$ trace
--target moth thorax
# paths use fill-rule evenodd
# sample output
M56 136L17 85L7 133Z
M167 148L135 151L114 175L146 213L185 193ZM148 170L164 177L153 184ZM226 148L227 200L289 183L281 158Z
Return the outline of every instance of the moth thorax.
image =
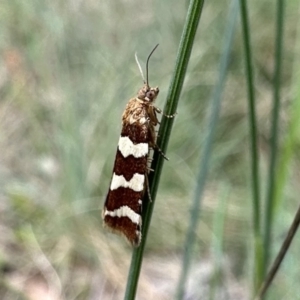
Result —
M152 88L146 84L138 91L138 95L137 95L140 100L144 100L146 101L153 102L156 98L159 92L159 88L158 87Z

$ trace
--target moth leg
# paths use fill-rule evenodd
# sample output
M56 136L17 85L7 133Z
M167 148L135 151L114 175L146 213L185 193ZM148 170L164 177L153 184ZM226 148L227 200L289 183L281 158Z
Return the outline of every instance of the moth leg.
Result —
M170 118L174 118L177 114L177 112L171 115L164 114L160 108L156 107L155 106L155 111L159 113L162 113L165 117Z
M152 201L152 197L151 196L149 183L148 174L146 174L145 177L146 180L145 180L147 191L148 197L151 203Z
M156 111L156 107L154 106L149 106L148 113L149 120L152 126L155 126L160 123L158 119L157 120Z
M150 147L151 147L159 152L164 158L164 159L169 160L163 152L156 143L156 135L154 127L150 127L149 130L150 137L150 141L149 143Z
M155 148L160 154L161 155L162 155L164 159L168 161L169 159L163 152L156 143L154 146L154 150Z
M150 145L152 149L153 149L159 152L160 155L163 156L164 159L168 161L169 159L159 147L156 143L152 144L152 142Z
M152 169L149 167L147 167L148 175L150 172L154 172L154 169Z
M149 173L154 171L155 170L151 169L151 164L153 160L153 158L152 157L148 157L147 160L147 167L148 175Z
M153 159L152 157L148 157L147 160L148 163L152 163Z

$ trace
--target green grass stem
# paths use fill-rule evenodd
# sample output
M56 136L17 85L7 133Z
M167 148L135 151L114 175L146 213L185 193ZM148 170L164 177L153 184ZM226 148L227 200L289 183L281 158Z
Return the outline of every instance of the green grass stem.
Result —
M177 290L177 299L183 299L184 297L185 287L191 263L192 253L195 240L195 230L199 221L200 207L208 172L209 162L211 157L214 134L219 117L220 107L223 89L227 73L235 27L237 17L238 5L237 1L233 0L229 11L228 24L225 30L222 56L220 61L219 76L212 98L210 112L207 127L207 132L205 136L203 148L202 158L200 162L199 172L196 181L197 182L189 218L190 222L186 236L183 253L182 267Z
M276 40L275 58L274 89L273 104L272 118L271 129L271 143L270 147L271 151L270 156L270 161L268 179L268 185L266 205L265 218L264 243L264 260L263 271L265 275L269 264L272 242L271 237L273 227L275 210L275 194L276 170L278 141L279 123L278 125L279 117L280 101L281 73L283 41L284 10L285 5L283 0L277 0L277 9L276 32L275 42Z
M287 182L289 173L290 172L292 160L298 143L299 143L300 131L300 70L300 59L298 55L300 48L300 21L298 21L297 36L296 43L294 51L295 55L293 66L293 78L291 86L292 93L291 94L296 96L292 101L291 106L289 110L290 116L291 114L290 121L288 127L287 134L283 142L281 153L278 164L278 173L276 181L275 206L277 209L282 201L283 197L284 188Z
M299 227L300 223L300 205L293 220L293 221L291 225L284 241L267 275L265 280L262 285L255 300L258 300L263 299L275 276L287 252L296 233Z
M175 114L177 110L177 107L185 76L194 40L201 14L204 0L192 0L189 6L185 23L179 47L175 68L167 96L167 100L164 111L164 114L169 115ZM151 167L156 172L152 172L149 177L150 190L152 199L152 202L147 201L144 207L143 220L142 237L141 245L133 251L124 300L135 299L137 287L142 261L147 235L150 223L161 173L164 161L164 158L155 150ZM162 120L158 135L157 143L163 152L166 153L168 143L174 119L163 117Z
M264 274L262 269L263 263L263 256L261 228L260 211L260 197L259 174L259 157L257 143L257 137L258 139L257 131L256 108L255 89L253 81L252 56L249 25L247 4L246 0L240 0L241 18L244 42L245 60L245 66L247 82L248 99L250 140L251 152L250 150L251 158L251 167L252 189L252 203L253 209L252 218L254 238L254 246L255 252L254 259L255 263L254 280L254 288L255 292L262 281Z
M226 217L227 207L229 195L229 185L222 184L221 188L221 192L219 195L218 206L215 214L213 220L213 230L211 248L213 255L214 269L214 273L211 281L210 294L210 300L216 299L217 291L221 284L222 285L224 275L222 271L223 254L224 234L224 228Z

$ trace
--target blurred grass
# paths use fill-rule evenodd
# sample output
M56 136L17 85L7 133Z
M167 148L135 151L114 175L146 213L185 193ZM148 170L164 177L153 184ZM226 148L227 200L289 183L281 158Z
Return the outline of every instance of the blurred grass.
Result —
M213 151L213 144L215 133L219 118L222 98L221 97L226 79L228 66L230 59L231 49L237 17L238 2L233 0L229 8L228 24L225 28L222 49L223 47L222 55L220 59L219 75L211 98L211 102L207 112L208 113L206 130L204 143L200 161L198 174L196 178L196 185L193 200L190 211L189 226L186 234L186 238L183 249L182 267L177 288L177 299L183 299L185 294L186 284L189 272L191 267L192 255L193 250L196 238L196 233L195 229L200 220L200 210L206 183L209 172L210 162Z
M275 63L273 79L273 102L270 132L270 154L267 191L266 206L265 218L264 239L264 261L263 270L266 277L268 267L270 264L270 254L272 246L272 239L274 224L276 200L275 191L276 193L276 187L275 187L278 174L276 171L277 167L279 144L278 146L280 124L279 115L281 103L282 87L282 65L284 46L284 35L285 1L279 0L276 2L275 43L274 59Z
M55 299L89 299L98 294L104 299L119 299L123 297L131 250L119 237L105 233L102 228L100 213L109 183L120 127L121 115L128 99L134 95L142 83L134 58L135 50L142 57L146 57L153 45L160 42L160 47L150 64L150 84L161 87L157 106L163 107L172 72L188 2L152 1L101 1L70 2L31 0L27 1L3 0L0 7L0 241L1 299L21 299L16 290L29 294L36 285L44 286L51 271L44 262L45 257L57 274L60 284L50 287ZM206 2L188 70L173 132L168 149L169 162L165 164L149 234L144 265L138 292L139 299L167 299L174 290L176 278L170 283L165 294L159 289L149 268L148 259L160 269L165 270L157 261L169 262L173 269L166 269L167 274L160 274L162 280L178 273L179 255L187 228L189 203L195 183L199 153L203 148L205 125L205 109L218 76L222 37L229 1L222 2L214 0ZM222 241L223 258L233 282L241 287L243 296L250 290L253 276L253 253L250 197L249 156L246 90L243 66L244 58L241 35L236 35L224 93L222 109L215 137L213 155L201 213L202 219L196 230L195 262L210 261L213 218L218 209L222 190L228 190L227 206ZM256 78L257 113L262 178L266 178L269 155L268 146L272 88L275 6L271 0L249 2L254 70ZM294 107L297 103L298 69L299 37L296 31L299 25L299 5L297 1L288 1L286 5L285 33L282 84L282 104L280 112L279 150L285 149L287 136L291 134L290 121L300 119ZM297 152L299 145L296 134L293 145L294 154L289 157L289 168L275 214L271 258L277 251L298 205L299 159ZM299 271L298 267L300 242L298 237L293 243L288 255L269 292L270 299L297 299ZM266 182L261 180L262 189L266 191Z
M240 3L240 8L241 22L243 35L245 54L245 72L247 80L248 107L249 125L249 134L251 162L251 178L252 200L253 221L252 222L254 241L254 259L255 263L254 278L254 292L258 289L264 277L264 273L266 264L263 259L264 252L261 225L260 207L261 207L260 177L259 162L258 136L257 129L257 112L256 108L257 104L254 80L252 52L251 34L248 14L247 1L241 0Z

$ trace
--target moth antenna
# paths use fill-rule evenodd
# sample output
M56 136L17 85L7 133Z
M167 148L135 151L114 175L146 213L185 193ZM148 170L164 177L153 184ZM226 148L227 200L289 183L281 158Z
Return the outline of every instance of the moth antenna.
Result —
M145 85L146 83L142 69L137 56L137 52L135 52L135 59L139 69L141 75L144 83Z
M148 69L149 60L153 53L159 45L158 43L153 49L149 55L147 59L146 66L146 83L149 87Z

